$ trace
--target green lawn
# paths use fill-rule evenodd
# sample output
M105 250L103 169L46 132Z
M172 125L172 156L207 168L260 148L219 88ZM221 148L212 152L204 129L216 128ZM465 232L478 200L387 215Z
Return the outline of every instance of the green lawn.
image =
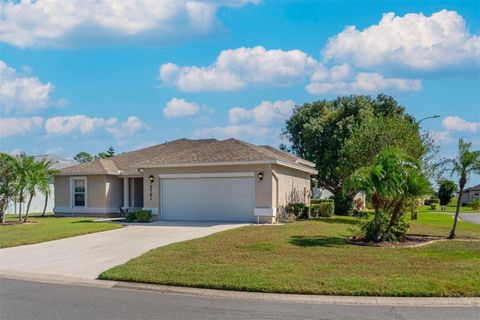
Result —
M362 247L348 244L345 240L351 233L357 222L356 218L336 217L276 226L249 226L216 234L208 237L175 244L155 249L122 265L101 273L100 278L106 279L222 289L268 292L341 295L424 296L480 296L480 241L444 241L417 248ZM437 214L421 213L418 221L411 221L413 233L426 233L446 236L452 223L451 217ZM480 226L459 222L457 234L461 237L480 238Z
M51 216L47 217L37 217L33 216L28 220L37 223L28 224L6 225L0 225L0 248L31 244L92 233L114 229L122 227L116 224L94 222L92 218L56 218ZM15 217L9 216L6 221L16 221Z
M450 204L446 206L446 210L442 210L440 205L437 205L437 208L434 210L432 210L430 206L420 206L419 208L419 212L431 212L429 213L436 212L452 212L452 213L456 212L456 206L454 205L450 205ZM460 212L475 212L480 213L480 210L475 210L470 207L469 207L464 206L460 207Z

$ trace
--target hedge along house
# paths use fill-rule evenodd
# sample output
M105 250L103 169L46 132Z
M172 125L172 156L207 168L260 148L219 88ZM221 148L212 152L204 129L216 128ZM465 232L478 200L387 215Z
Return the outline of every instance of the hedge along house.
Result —
M258 146L235 139L222 140L210 139L196 140L180 139L174 141L123 154L107 159L96 160L64 169L55 178L55 214L63 216L73 215L80 216L105 216L118 214L121 209L141 208L151 210L155 220L220 221L275 222L283 212L285 205L290 202L300 202L308 204L310 200L310 176L316 173L313 163L268 146Z

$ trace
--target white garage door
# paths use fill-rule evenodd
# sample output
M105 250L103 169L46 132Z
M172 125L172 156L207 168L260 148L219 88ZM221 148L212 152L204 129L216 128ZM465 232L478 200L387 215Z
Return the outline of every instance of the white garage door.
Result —
M163 220L211 221L255 221L253 216L255 199L254 182L254 178L238 177L229 177L227 178L161 178L161 212Z

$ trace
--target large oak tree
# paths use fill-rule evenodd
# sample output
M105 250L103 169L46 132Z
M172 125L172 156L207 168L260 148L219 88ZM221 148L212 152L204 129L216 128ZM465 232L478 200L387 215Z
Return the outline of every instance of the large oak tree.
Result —
M351 209L353 194L343 194L343 185L345 181L357 168L370 165L377 154L387 147L397 147L406 151L408 155L422 163L434 148L432 141L427 135L422 135L420 128L414 117L406 113L404 107L400 106L394 98L386 95L380 95L375 98L368 96L353 96L337 97L333 100L324 100L307 103L296 107L292 115L286 122L283 135L290 143L286 149L301 157L316 163L318 185L334 194L336 214L345 214Z

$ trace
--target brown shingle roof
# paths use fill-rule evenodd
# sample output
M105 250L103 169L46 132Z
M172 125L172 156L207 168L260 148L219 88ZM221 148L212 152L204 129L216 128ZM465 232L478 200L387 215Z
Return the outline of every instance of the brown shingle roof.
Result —
M67 168L60 174L118 174L120 170L122 174L138 174L137 168L160 165L180 165L206 163L211 163L240 162L271 161L281 161L305 167L309 167L296 162L299 158L268 146L258 146L236 139L230 139L219 141L215 139L189 140L191 139L180 139L174 141L126 153L107 159L101 159Z

